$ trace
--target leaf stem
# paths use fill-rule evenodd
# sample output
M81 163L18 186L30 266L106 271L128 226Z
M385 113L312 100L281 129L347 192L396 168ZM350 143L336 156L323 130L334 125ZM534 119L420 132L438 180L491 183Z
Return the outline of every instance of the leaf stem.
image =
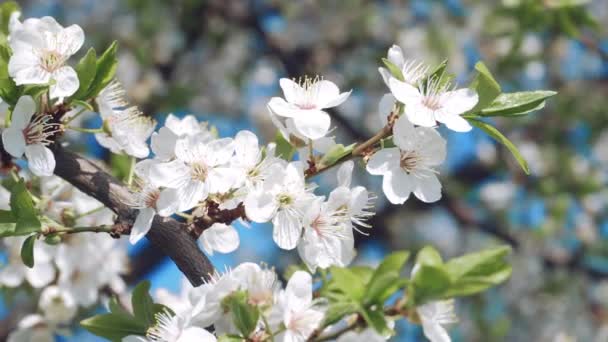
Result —
M131 186L133 182L135 167L136 162L136 158L132 156L130 156L130 158L129 171L127 176L126 183L128 187L132 187Z

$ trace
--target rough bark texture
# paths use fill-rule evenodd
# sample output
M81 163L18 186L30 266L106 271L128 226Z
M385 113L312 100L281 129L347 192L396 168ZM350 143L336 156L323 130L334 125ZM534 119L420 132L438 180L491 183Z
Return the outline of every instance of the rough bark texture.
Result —
M55 174L73 185L83 192L98 200L118 215L118 222L130 226L134 222L137 212L128 205L134 202L132 193L120 182L89 160L67 150L56 144L52 149L56 160ZM213 266L197 245L195 240L189 235L184 224L173 219L156 216L153 222L152 228L146 236L154 246L172 259L180 270L189 280L195 286L201 285L214 271Z

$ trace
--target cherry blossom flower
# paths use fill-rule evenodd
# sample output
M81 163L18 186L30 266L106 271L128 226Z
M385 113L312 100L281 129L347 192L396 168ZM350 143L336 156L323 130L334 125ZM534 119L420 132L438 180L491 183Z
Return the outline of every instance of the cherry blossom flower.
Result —
M69 323L70 321L75 315L78 309L77 304L71 293L68 292L54 285L45 288L40 295L39 306L47 321L54 324Z
M174 315L173 316L166 312L161 313L156 315L157 323L147 331L147 337L153 341L174 342L189 342L193 341L202 342L213 342L217 341L215 336L203 328L192 325L190 319ZM133 341L137 341L137 339L133 339Z
M39 18L31 18L26 20L21 24L13 22L10 26L11 29L9 43L13 53L9 61L8 70L9 74L14 80L17 85L30 84L50 84L50 98L56 98L66 97L75 93L79 87L79 80L75 71L72 67L65 65L68 59L80 49L84 42L84 31L77 25L72 25L66 28L57 23L54 18L48 17Z
M29 342L33 341L40 342L51 342L55 341L54 333L55 327L44 320L46 319L40 315L35 314L25 316L18 324L17 329L8 336L7 342Z
M296 129L304 136L309 139L317 139L325 136L328 132L330 127L331 121L329 114L322 110L335 107L341 104L347 99L351 92L340 93L339 89L333 82L316 78L306 77L298 83L283 77L280 81L280 85L284 93L285 99L278 97L273 97L268 104L269 107L276 115L287 118L292 118Z
M430 302L416 308L416 311L420 318L423 328L424 335L432 342L450 342L451 340L443 325L456 323L458 320L454 312L454 302L453 298L448 300Z
M292 249L296 247L300 239L302 230L302 220L304 208L310 203L314 196L306 186L301 162L291 162L285 167L277 164L272 166L269 171L273 175L250 192L244 202L247 217L255 222L263 223L272 220L273 226L273 238L279 247L286 249Z
M99 144L116 154L126 153L128 155L139 158L145 158L149 155L150 151L146 141L152 134L156 125L155 119L144 116L135 106L122 109L100 110L100 114L104 122L104 133L95 133L95 137Z
M413 124L425 127L432 127L436 126L438 122L445 124L449 129L460 132L466 132L471 130L472 126L460 115L472 109L478 103L478 95L474 90L467 88L452 90L450 82L435 78L429 80L425 83L420 83L418 87L409 83L401 81L395 78L390 78L389 85L392 93L396 99L405 105L405 115Z
M175 147L176 159L169 162L155 163L150 170L150 180L157 185L177 189L179 201L179 211L186 211L196 206L198 202L206 199L209 194L226 192L231 189L236 182L237 172L229 167L228 164L234 152L234 144L231 138L216 139L207 143L188 138L179 140Z
M323 320L325 311L324 307L321 303L313 301L312 286L312 278L309 273L302 271L296 271L289 280L285 290L281 292L276 304L286 330L277 336L278 340L286 342L302 342L306 341Z
M35 244L34 249L34 257L36 262L32 268L25 266L22 261L20 255L20 251L25 237L8 237L3 239L3 243L7 246L8 262L0 270L0 284L9 287L16 287L27 281L33 288L42 288L48 285L55 279L57 273L53 263L53 258L56 251L56 247L45 244Z
M272 165L278 163L283 163L283 161L274 156L276 145L273 143L268 145L265 151L260 148L257 136L249 131L246 130L238 132L234 139L235 153L230 162L230 167L240 172L236 179L235 187L241 186L252 187L270 176L269 171Z
M21 96L12 112L11 125L2 132L3 145L6 151L12 156L16 158L20 158L25 154L30 169L35 175L42 176L48 176L52 175L56 165L55 159L53 153L47 146L53 142L52 137L61 131L61 125L53 122L52 116L44 114L36 114L36 104L34 100L31 96Z
M391 63L401 70L404 82L413 85L417 84L429 71L428 67L421 63L413 61L407 61L404 56L402 48L394 44L388 51L387 58ZM388 69L380 66L378 69L386 85L390 87L390 79L394 77Z
M205 143L215 139L214 135L207 125L199 123L197 119L192 115L188 115L181 119L170 113L166 118L164 126L160 128L158 132L153 133L151 139L151 146L156 158L166 161L175 158L175 149L178 139L182 139L186 137L195 138L199 141Z
M446 154L446 142L433 128L421 127L414 127L405 116L401 116L396 122L393 128L393 137L396 147L382 149L373 154L367 165L368 173L375 175L383 175L383 192L392 204L403 204L409 197L410 193L414 193L417 198L426 203L438 201L441 197L441 185L437 179L435 167L439 165L444 161Z
M175 213L179 207L178 196L178 190L169 188L162 190L154 186L146 179L141 179L140 184L140 189L135 193L136 199L135 208L139 208L139 212L132 227L129 240L131 244L135 244L149 232L154 218L156 214L165 217L169 216Z

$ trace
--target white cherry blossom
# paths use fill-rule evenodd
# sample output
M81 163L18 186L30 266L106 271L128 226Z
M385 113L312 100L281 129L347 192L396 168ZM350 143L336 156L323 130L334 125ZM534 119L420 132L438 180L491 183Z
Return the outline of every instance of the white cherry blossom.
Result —
M47 146L52 143L52 137L61 131L61 125L52 121L52 116L42 113L36 115L36 104L34 100L31 96L21 96L16 104L11 117L11 125L2 131L2 138L4 149L12 156L16 158L20 158L25 154L30 169L35 175L42 176L48 176L52 175L56 165L56 161L52 152Z
M17 85L32 84L50 84L50 98L60 98L70 96L78 90L79 84L79 79L74 69L66 64L67 60L79 50L84 42L84 32L77 24L65 28L56 22L54 18L48 16L41 18L30 18L21 23L16 20L12 20L9 43L13 53L9 61L8 70L9 74L14 80Z
M284 93L285 99L278 97L273 97L268 104L269 107L276 115L287 118L292 118L295 126L300 133L309 139L317 139L324 136L328 133L331 123L330 115L323 110L334 107L343 103L347 99L351 92L340 93L339 89L333 82L316 78L306 77L298 83L286 78L280 79L280 85Z
M208 255L213 255L214 251L222 253L230 253L236 250L240 243L239 235L235 228L230 225L216 222L208 228L203 231L200 238L201 243L204 250Z
M150 179L155 185L176 189L179 200L179 211L186 211L196 206L198 202L206 199L209 194L224 193L231 189L236 182L237 172L229 167L228 164L234 152L234 144L231 138L218 139L205 143L192 138L179 140L175 147L176 159L169 162L155 163L150 170Z
M216 337L205 329L192 324L189 318L184 318L174 314L173 316L166 312L161 313L156 315L157 322L156 325L148 329L147 336L151 341L174 342L213 342L217 341ZM128 339L125 341L139 341L136 339Z
M296 271L289 280L285 290L279 296L276 304L286 330L277 336L277 340L285 342L303 342L307 340L313 332L321 323L324 317L325 307L318 302L313 301L312 278L309 273L302 271Z
M478 103L478 95L473 89L466 88L451 90L451 84L441 79L431 79L425 83L421 82L418 86L401 81L395 78L390 78L389 85L392 93L396 99L405 105L405 115L413 124L425 127L433 127L437 125L437 122L445 124L449 129L460 132L466 132L471 130L472 126L461 115L472 109Z
M430 302L416 308L416 310L420 318L423 328L424 335L432 342L449 342L452 340L443 326L443 325L452 324L458 322L457 318L454 311L454 302L453 298L448 300Z
M51 325L40 315L33 314L35 315L27 315L19 322L16 330L10 333L6 342L54 342L55 340L54 333L55 327Z
M153 133L151 139L151 147L157 159L164 160L169 160L175 158L175 147L178 140L187 137L193 138L204 143L208 142L215 139L213 132L208 127L208 125L199 123L197 119L192 115L188 115L180 119L172 114L169 114L165 120L164 126L160 128L158 132Z
M387 52L387 59L394 65L401 70L404 82L413 85L417 84L428 72L429 68L422 63L410 60L409 61L405 59L402 48L394 44ZM386 85L390 87L390 79L394 77L388 69L384 67L379 67L378 69Z
M269 171L273 175L249 193L244 202L247 217L255 222L263 223L272 220L273 226L273 238L279 247L286 249L292 249L296 247L301 237L303 212L306 206L310 203L314 196L306 185L301 162L291 162L285 168L281 165L273 165Z
M401 116L396 122L393 128L393 137L396 147L382 149L373 154L367 165L368 173L375 175L383 175L383 191L390 202L394 204L403 204L409 197L410 193L414 193L417 198L424 202L435 202L441 198L441 185L436 175L437 171L433 169L444 161L446 154L446 142L433 128L421 127L414 127L405 116Z
M40 295L39 306L46 320L55 324L69 323L70 321L75 315L77 311L77 304L71 293L68 292L63 289L53 285L45 288Z
M135 107L129 107L121 109L112 109L100 110L100 114L103 120L104 133L95 133L95 137L99 144L116 154L120 154L124 153L131 156L139 158L145 158L149 155L150 151L146 141L152 134L156 125L156 121L144 115Z
M56 247L45 244L35 244L34 249L34 258L36 261L32 268L26 267L21 259L20 252L25 237L7 237L2 240L4 245L7 247L8 263L4 265L0 268L0 284L7 287L16 287L27 281L33 288L43 288L52 282L55 278L57 273L53 263L53 258L56 251Z

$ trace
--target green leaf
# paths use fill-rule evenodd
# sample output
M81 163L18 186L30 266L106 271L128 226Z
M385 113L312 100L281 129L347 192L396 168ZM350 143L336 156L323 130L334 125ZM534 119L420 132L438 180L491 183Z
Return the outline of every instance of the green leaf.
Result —
M388 326L382 307L376 307L375 311L370 308L361 311L361 314L368 325L378 332L380 335L384 336L388 335L392 333L391 329Z
M15 223L17 222L17 218L15 216L12 212L13 211L4 210L0 210L0 223Z
M522 169L526 174L530 174L529 166L515 145L508 139L499 131L494 127L487 123L483 121L471 118L467 120L474 126L483 130L487 134L500 143L505 146L512 154L519 164Z
M133 289L131 300L135 318L143 322L147 327L152 326L155 322L155 317L154 303L152 298L149 293L150 287L150 281L142 281Z
M45 243L51 245L57 245L61 243L62 241L62 239L60 235L56 234L50 234L45 237L44 240Z
M335 267L331 267L330 271L332 278L330 285L330 289L339 291L346 295L349 298L357 302L362 299L364 294L366 290L365 285L366 282L358 275L350 269Z
M397 251L387 255L375 271L374 276L385 273L393 271L399 273L404 266L408 259L409 259L410 253L409 251Z
M96 52L94 48L90 48L85 56L80 60L75 69L78 76L79 82L79 87L75 94L74 93L71 97L72 100L81 100L85 101L89 98L90 90L97 73L97 61Z
M364 298L364 303L368 304L375 303L382 305L385 300L398 290L399 278L399 273L393 271L389 271L391 272L384 273L374 276L366 288L366 292Z
M95 108L88 102L80 100L72 100L71 102L75 105L83 108L89 111L95 111Z
M502 92L500 85L499 85L483 62L480 61L476 63L475 68L477 75L470 85L470 88L475 90L477 92L479 99L477 105L469 112L474 113L489 106Z
M41 227L40 221L38 218L38 213L34 207L33 200L30 194L26 188L22 179L19 182L15 184L11 190L10 205L13 215L17 217L17 223L15 229L15 233L21 235L39 231Z
M38 235L34 234L25 239L22 245L20 255L21 253L21 258L23 262L27 267L32 268L34 265L34 247L37 236Z
M291 145L291 143L285 139L281 133L277 132L275 139L276 149L276 154L278 157L287 161L291 161L296 151L295 147Z
M110 312L116 315L124 315L128 317L132 317L132 315L119 303L117 298L114 296L112 296L109 301L109 306Z
M446 269L454 279L455 279L465 276L481 276L493 273L497 269L503 266L506 262L505 258L511 251L511 246L500 246L500 247L484 250L479 252L471 253L449 260L445 265Z
M238 330L240 331L243 336L247 337L255 330L260 314L257 306L248 303L248 296L246 292L241 291L234 293L227 298L227 305L232 315L233 321Z
M517 116L524 115L530 112L538 110L543 108L546 99L557 94L555 91L529 91L527 92L519 92L502 94L495 99L490 106L481 111L481 116Z
M458 296L466 296L475 294L484 291L505 281L511 276L512 268L509 264L505 264L498 268L492 273L485 276L466 276L454 281L450 287L443 295L444 298L452 298Z
M15 229L16 225L13 223L0 223L0 237L4 237L11 236L15 235Z
M10 18L13 12L20 11L20 7L17 2L13 1L6 1L0 5L0 29L3 34L8 35L9 33L8 26L9 28Z
M420 250L417 254L416 263L420 265L439 266L443 265L443 262L441 256L438 251L434 248L430 246L426 246Z
M417 270L413 276L412 283L414 290L414 301L416 305L419 305L434 299L442 298L445 291L450 288L451 280L449 275L444 268L443 265L425 265L423 264L418 266Z
M118 45L115 40L97 60L96 65L96 73L88 94L89 97L95 97L114 79L116 71L118 65L118 61L116 56Z
M335 323L339 321L346 316L356 312L359 310L360 306L355 302L349 301L344 302L339 302L330 304L325 314L323 326L327 326Z
M403 82L405 79L402 72L401 68L400 68L394 64L389 60L385 58L382 58L382 61L392 76L399 80Z
M136 335L145 336L147 328L143 323L134 319L130 319L124 315L119 315L110 313L108 314L97 315L80 322L81 326L90 332L98 336L103 337L112 341L119 341L123 338L130 335Z
M320 164L324 166L329 166L333 165L344 157L352 153L353 150L357 143L354 143L346 147L342 144L337 144L331 147L329 151L324 155L320 161Z

